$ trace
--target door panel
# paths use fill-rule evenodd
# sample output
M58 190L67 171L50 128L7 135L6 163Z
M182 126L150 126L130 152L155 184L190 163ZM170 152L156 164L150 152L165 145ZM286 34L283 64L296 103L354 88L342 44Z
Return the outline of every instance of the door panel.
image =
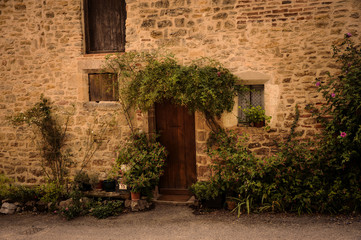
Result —
M194 114L189 112L186 107L175 105L166 100L165 102L156 104L155 109L156 125L157 131L160 135L159 141L165 146L168 152L168 157L166 163L164 176L161 178L159 186L161 190L163 189L184 190L191 186L196 180L196 164L195 141L195 125Z

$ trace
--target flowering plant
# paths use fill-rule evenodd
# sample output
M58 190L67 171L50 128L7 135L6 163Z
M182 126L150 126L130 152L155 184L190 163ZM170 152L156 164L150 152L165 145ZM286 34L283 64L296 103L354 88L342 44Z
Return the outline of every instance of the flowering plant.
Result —
M355 45L351 39L352 34L346 33L344 37L344 41L337 46L333 47L335 57L340 65L342 71L337 75L333 75L329 74L327 79L316 79L317 90L321 93L325 99L327 104L322 105L321 110L313 106L309 106L313 113L323 125L325 129L324 133L325 145L328 151L323 151L327 159L329 159L333 162L338 163L340 168L344 168L346 162L358 162L361 156L361 150L360 146L361 142L361 86L361 51L360 46Z
M165 147L155 140L156 137L148 136L144 133L136 132L130 136L129 140L124 147L120 149L118 157L116 162L118 167L118 171L122 178L122 182L130 187L132 192L139 192L151 189L158 184L160 176L162 176L164 172L164 166L167 154ZM124 164L128 166L122 170L120 166L124 165Z

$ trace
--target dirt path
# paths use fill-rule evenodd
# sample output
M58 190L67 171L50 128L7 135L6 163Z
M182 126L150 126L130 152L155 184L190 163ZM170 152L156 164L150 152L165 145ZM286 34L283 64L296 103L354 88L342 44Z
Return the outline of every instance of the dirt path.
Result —
M158 205L155 209L147 212L132 213L101 220L91 217L82 217L71 221L67 221L55 215L35 215L29 214L5 216L0 216L0 240L43 239L53 240L62 239L98 239L158 239L236 239L312 239L350 239L361 240L361 216L353 217L311 216L295 216L280 214L267 214L243 216L239 219L225 211L219 211L195 216L190 208L181 206L174 206Z

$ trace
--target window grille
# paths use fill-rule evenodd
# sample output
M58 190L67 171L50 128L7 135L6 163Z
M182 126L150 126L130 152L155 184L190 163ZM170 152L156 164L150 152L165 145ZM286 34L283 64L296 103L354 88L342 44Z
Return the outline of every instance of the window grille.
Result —
M239 105L238 112L238 121L239 123L243 123L247 122L247 120L243 111L243 109L247 108L251 106L261 106L264 110L264 85L251 85L246 87L250 88L249 89L249 91L240 92L238 95L238 107Z

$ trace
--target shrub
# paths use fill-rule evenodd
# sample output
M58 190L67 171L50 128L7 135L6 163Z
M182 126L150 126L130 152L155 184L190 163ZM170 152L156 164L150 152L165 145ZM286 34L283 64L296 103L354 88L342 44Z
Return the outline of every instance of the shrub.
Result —
M0 200L6 199L8 197L10 189L11 184L13 181L3 174L0 174Z
M40 200L46 203L51 203L50 211L54 210L55 208L56 203L58 203L61 199L66 198L66 194L67 196L65 189L63 185L59 185L58 183L50 181L40 186L39 189L41 196Z
M119 215L123 210L123 201L117 200L113 200L115 201L106 201L102 202L100 201L96 202L95 206L90 210L90 215L91 215L99 219L107 218L107 217Z
M128 143L124 147L120 149L117 161L117 168L122 177L122 181L130 187L131 191L136 192L144 191L147 192L147 189L153 189L158 184L160 176L164 173L164 166L167 154L164 146L163 146L158 142L156 142L154 137L149 139L145 133L135 133L130 138ZM126 170L121 170L121 165L127 165Z
M37 201L41 195L41 193L38 187L25 186L19 185L12 185L9 189L8 193L6 197L12 201L21 202L21 203L25 203L29 201Z
M211 181L214 185L219 187L222 192L228 195L232 195L237 192L238 193L240 188L246 186L253 185L253 181L255 181L257 177L262 175L261 171L257 171L257 167L259 163L256 157L249 151L245 145L247 138L244 136L239 136L233 131L221 131L217 133L211 133L208 140L208 146L207 151L212 160L211 169L212 172ZM248 188L245 192L249 192Z
M361 166L360 162L361 156L361 50L360 46L355 45L351 39L351 34L346 34L343 42L337 46L334 46L334 56L341 65L341 72L336 75L329 75L326 80L316 79L316 85L327 102L320 109L312 105L307 107L325 127L318 145L320 149L320 160L323 164L325 178L328 178L328 197L325 203L336 211L348 211L361 208Z
M214 199L218 196L221 195L219 187L214 184L213 182L209 181L201 181L193 184L190 188L190 190L195 196L198 200L209 200Z
M65 217L67 220L71 220L76 218L80 216L84 210L80 205L70 205L69 207L65 207L60 210L61 215Z

